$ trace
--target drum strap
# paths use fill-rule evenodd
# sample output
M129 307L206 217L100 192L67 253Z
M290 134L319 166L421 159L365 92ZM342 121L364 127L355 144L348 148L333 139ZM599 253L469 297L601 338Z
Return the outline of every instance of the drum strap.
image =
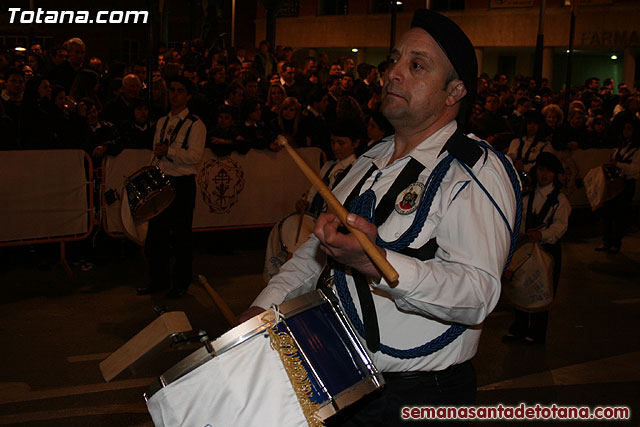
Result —
M181 148L186 150L187 148L188 150L188 143L191 130L194 124L198 119L196 116L190 113L186 118L191 120L191 123L185 134L185 137L182 144Z
M392 242L386 242L378 236L376 242L378 246L399 252L413 242L420 232L429 214L433 200L452 162L455 158L488 197L504 221L511 238L511 243L505 269L511 260L517 239L522 209L520 186L515 170L510 162L503 153L498 152L485 142L481 141L475 141L456 131L446 143L444 148L449 154L439 162L429 176L416 215L412 224L398 239ZM513 188L517 206L516 211L515 223L511 226L500 208L491 195L477 178L470 168L484 155L486 159L489 150L495 154L502 164L508 176ZM379 344L380 351L389 356L403 359L427 356L443 348L452 342L466 330L465 326L454 324L442 334L421 346L410 349L397 349L383 344ZM345 312L360 335L366 337L365 329L356 311L347 285L345 271L337 267L334 271L334 280L337 292ZM349 206L351 211L360 215L372 222L374 221L375 194L371 188L360 195ZM379 171L375 179L381 175ZM364 177L361 182L367 181Z
M181 148L186 149L188 148L188 141L191 129L194 123L198 120L197 117L189 113L185 118L180 120L176 127L172 131L168 141L168 146L174 143L181 128L184 124L187 119L191 120L191 123L187 131L183 142ZM164 122L160 132L162 140L167 141L165 134L166 128L169 120L169 116L167 116Z
M623 154L621 153L622 149L618 150L618 152L616 155L616 161L622 163L629 164L632 162L632 158L634 154L638 149L638 147L630 149L625 153Z
M544 219L552 207L558 204L558 197L560 190L556 187L554 187L553 191L548 195L543 206L537 214L533 213L533 204L535 196L535 190L531 192L527 205L526 221L525 226L526 229L530 229L535 228L544 223ZM553 223L553 218L550 218L549 223L544 227L547 228Z
M534 139L523 156L522 152L525 144L524 138L522 137L521 137L516 159L517 160L522 160L524 164L525 163L532 163L536 160L531 160L529 159L531 152L535 146L536 146L538 141L537 141L534 136Z
M324 206L324 201L320 193L316 193L314 197L311 202L309 210L312 214L318 215L322 210ZM330 175L333 170L337 164L337 162L332 165L329 168L322 178L322 180L328 187L330 182Z

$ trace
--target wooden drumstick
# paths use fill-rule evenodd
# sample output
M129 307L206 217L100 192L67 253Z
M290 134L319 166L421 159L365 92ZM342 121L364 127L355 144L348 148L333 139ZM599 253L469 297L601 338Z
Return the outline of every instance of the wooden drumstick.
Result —
M348 224L346 218L349 213L336 198L328 187L289 144L284 136L278 135L277 139L279 144L284 147L304 174L310 181L327 203L329 207L339 218L342 223L357 239L367 254L379 269L387 282L392 287L396 287L399 276L397 272L384 256L380 253L376 247L363 232L354 228Z
M212 299L214 303L220 310L225 318L232 327L238 326L238 322L237 318L221 297L209 284L205 276L203 275L198 275L199 281L204 288Z

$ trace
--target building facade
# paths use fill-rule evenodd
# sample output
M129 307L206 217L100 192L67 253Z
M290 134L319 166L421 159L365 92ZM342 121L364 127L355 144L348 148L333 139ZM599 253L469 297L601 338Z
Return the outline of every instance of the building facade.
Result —
M637 81L639 76L636 60L640 47L640 2L633 0L578 0L574 10L570 0L547 0L542 15L542 30L544 42L542 76L548 78L557 91L565 83L570 35L572 9L575 17L572 62L572 86L579 85L588 77L613 78L616 83L623 82L630 84ZM505 73L510 79L518 75L533 76L534 58L541 13L541 0L428 0L398 2L396 17L396 37L409 28L413 10L422 7L429 7L442 12L458 23L467 34L476 48L480 73ZM391 39L392 16L388 3L372 0L353 0L347 1L312 0L303 2L283 1L285 16L276 19L276 44L294 47L299 56L314 55L317 50L327 51L331 57L345 56L353 58L357 63L366 62L376 64L384 60L388 52ZM265 38L267 21L264 2L258 2L256 17L256 43Z

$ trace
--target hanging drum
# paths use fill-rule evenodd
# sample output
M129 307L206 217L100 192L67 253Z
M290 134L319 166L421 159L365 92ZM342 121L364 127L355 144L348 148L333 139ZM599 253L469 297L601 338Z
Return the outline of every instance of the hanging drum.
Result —
M132 215L135 221L140 222L146 221L158 215L171 204L175 197L175 190L169 180L157 166L145 166L134 173L125 179L125 187Z

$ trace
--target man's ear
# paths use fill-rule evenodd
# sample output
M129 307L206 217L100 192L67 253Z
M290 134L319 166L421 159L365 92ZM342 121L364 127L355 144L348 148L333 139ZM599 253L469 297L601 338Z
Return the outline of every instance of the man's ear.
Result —
M464 84L461 80L457 79L450 82L447 88L448 93L445 102L448 107L452 107L457 103L467 94L467 90Z

